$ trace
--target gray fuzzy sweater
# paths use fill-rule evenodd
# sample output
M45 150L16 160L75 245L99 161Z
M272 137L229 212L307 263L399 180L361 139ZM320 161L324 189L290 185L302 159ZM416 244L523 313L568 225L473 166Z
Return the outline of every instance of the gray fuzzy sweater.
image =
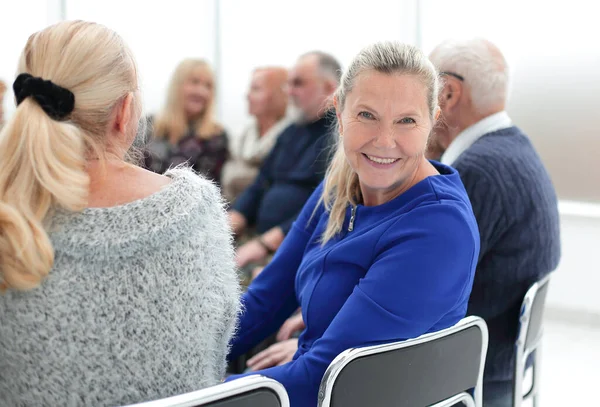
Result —
M230 231L218 190L212 183L185 169L175 169L165 174L172 178L172 183L150 197L118 207L86 209L80 214L58 212L51 217L49 230L56 254L54 267L39 288L26 292L10 291L0 296L0 406L116 406L161 398L199 389L216 384L224 377L228 344L233 333L239 309L239 290Z

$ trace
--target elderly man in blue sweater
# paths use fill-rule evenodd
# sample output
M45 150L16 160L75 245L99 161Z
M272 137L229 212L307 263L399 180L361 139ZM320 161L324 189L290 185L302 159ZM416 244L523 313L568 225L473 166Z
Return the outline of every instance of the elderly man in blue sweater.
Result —
M490 340L484 378L484 406L489 407L511 407L514 352L520 306L525 293L532 284L556 268L560 257L559 221L556 195L550 178L530 140L511 120L505 109L508 91L509 69L501 51L488 41L478 39L464 42L447 42L439 45L429 57L446 80L440 96L440 105L443 119L439 121L430 151L442 151L441 162L457 169L468 194L479 226L481 246L474 283L468 306L468 314L482 316L489 326Z
M254 227L258 237L241 246L237 252L237 262L239 267L244 267L250 263L259 262L277 249L307 200L323 179L328 161L329 151L332 140L330 133L333 115L328 114L332 94L337 88L341 73L341 68L335 57L317 50L301 56L291 71L289 77L288 92L293 105L297 112L296 122L283 131L273 149L263 163L255 180L236 201L230 211L230 220L235 234L240 234L250 227Z

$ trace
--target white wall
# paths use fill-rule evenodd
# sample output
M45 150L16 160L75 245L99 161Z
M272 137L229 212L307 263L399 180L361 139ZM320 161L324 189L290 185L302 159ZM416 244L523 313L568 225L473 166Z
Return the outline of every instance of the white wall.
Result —
M552 313L569 318L576 318L574 311L583 312L579 319L589 318L592 313L596 322L600 321L600 205L585 204L570 202L561 202L560 208L561 216L561 231L562 257L558 268L553 275L547 301Z
M66 0L66 18L89 20L104 24L118 32L132 49L138 63L140 71L142 89L144 93L144 106L147 113L155 112L163 105L169 79L176 66L182 59L190 57L207 59L213 65L215 61L215 43L214 0L179 0L157 1L113 0Z
M221 43L220 99L223 122L235 132L242 126L247 118L245 96L252 70L257 66L272 65L291 67L300 54L313 50L322 50L335 56L343 66L347 66L353 56L364 46L378 40L400 40L414 44L416 30L415 1L371 0L367 3L353 0L305 0L293 3L276 0L229 0L221 2L221 17L220 21Z
M600 34L596 3L584 0L571 0L567 2L507 0L500 1L480 0L422 0L420 24L423 50L429 52L440 42L449 38L485 37L498 45L506 56L512 72L512 92L507 110L513 119L531 138L549 171L561 199L600 202L600 172L597 165L597 159L600 152L600 138L598 134L600 127L600 47L596 46Z
M145 108L146 112L154 112L162 106L170 76L180 60L190 57L207 59L211 64L215 63L216 50L215 37L215 0L178 0L141 2L134 0L64 0L66 18L94 21L106 25L119 33L132 49L139 65ZM16 71L17 61L29 35L61 19L61 0L0 0L0 79L4 80L10 88ZM5 101L5 110L8 117L15 109L10 91Z
M414 43L416 34L416 1L371 0L367 6L359 0L305 0L301 4L275 0L179 0L138 2L134 0L64 0L66 18L90 20L104 24L118 32L131 47L140 67L145 110L150 114L162 106L169 78L177 63L185 57L202 57L218 68L217 79L219 118L234 137L247 119L245 97L251 73L255 67L269 65L291 67L301 53L317 49L332 53L345 66L362 46L378 40L389 39ZM0 26L2 38L24 39L7 42L11 47L0 62L0 76L12 81L15 69L15 61L28 35L56 21L61 0L2 0L2 4L11 4L11 10L1 14L6 20ZM13 16L27 13L35 15L24 24ZM14 110L12 102L7 102L8 114Z
M48 19L48 5L46 0L24 0L14 1L0 0L0 78L7 84L8 90L4 103L5 113L8 117L14 110L14 104L11 89L17 68L18 59L30 35L34 32L46 26Z

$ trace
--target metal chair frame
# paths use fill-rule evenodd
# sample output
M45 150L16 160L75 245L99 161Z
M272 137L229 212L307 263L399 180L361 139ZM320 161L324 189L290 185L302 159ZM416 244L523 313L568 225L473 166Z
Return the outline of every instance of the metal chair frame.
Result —
M368 356L392 351L435 341L460 332L474 326L478 327L481 332L482 338L482 347L480 357L480 366L477 380L477 384L474 390L474 396L466 392L467 389L460 389L459 393L435 404L430 407L441 407L452 406L458 403L462 402L469 407L482 407L482 397L483 373L484 369L488 343L488 333L487 326L484 320L478 317L472 316L463 319L453 326L449 328L433 333L426 334L416 338L398 342L359 348L348 349L337 356L329 366L321 382L318 407L329 407L331 402L333 387L338 377L343 369L354 360Z
M282 384L272 379L259 375L252 375L193 392L153 401L136 404L128 407L198 407L206 405L213 402L219 401L236 396L242 396L259 389L267 389L271 391L276 395L280 402L280 407L290 407L289 399L286 390Z
M524 400L532 399L534 407L538 406L538 400L540 369L541 340L543 335L543 324L540 328L536 338L529 339L529 326L531 319L533 306L538 297L538 292L548 286L551 276L548 275L530 287L526 294L522 303L519 321L519 331L517 336L515 358L515 368L513 384L513 407L520 407ZM523 395L523 382L528 358L534 352L532 371L532 385L527 394Z

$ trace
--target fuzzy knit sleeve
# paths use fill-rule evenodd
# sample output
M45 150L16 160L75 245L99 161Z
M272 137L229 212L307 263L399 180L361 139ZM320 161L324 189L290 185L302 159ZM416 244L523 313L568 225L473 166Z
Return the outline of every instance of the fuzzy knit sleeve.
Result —
M214 371L209 376L218 380L208 384L215 385L225 377L226 367L226 358L229 351L229 343L235 331L240 310L240 286L235 264L232 234L220 192L216 186L211 184L206 193L207 201L216 203L207 207L208 212L203 218L204 225L190 235L191 255L189 272L204 280L202 287L195 293L194 300L188 312L198 312L207 321L201 334L207 340L205 358L207 369L214 367Z

